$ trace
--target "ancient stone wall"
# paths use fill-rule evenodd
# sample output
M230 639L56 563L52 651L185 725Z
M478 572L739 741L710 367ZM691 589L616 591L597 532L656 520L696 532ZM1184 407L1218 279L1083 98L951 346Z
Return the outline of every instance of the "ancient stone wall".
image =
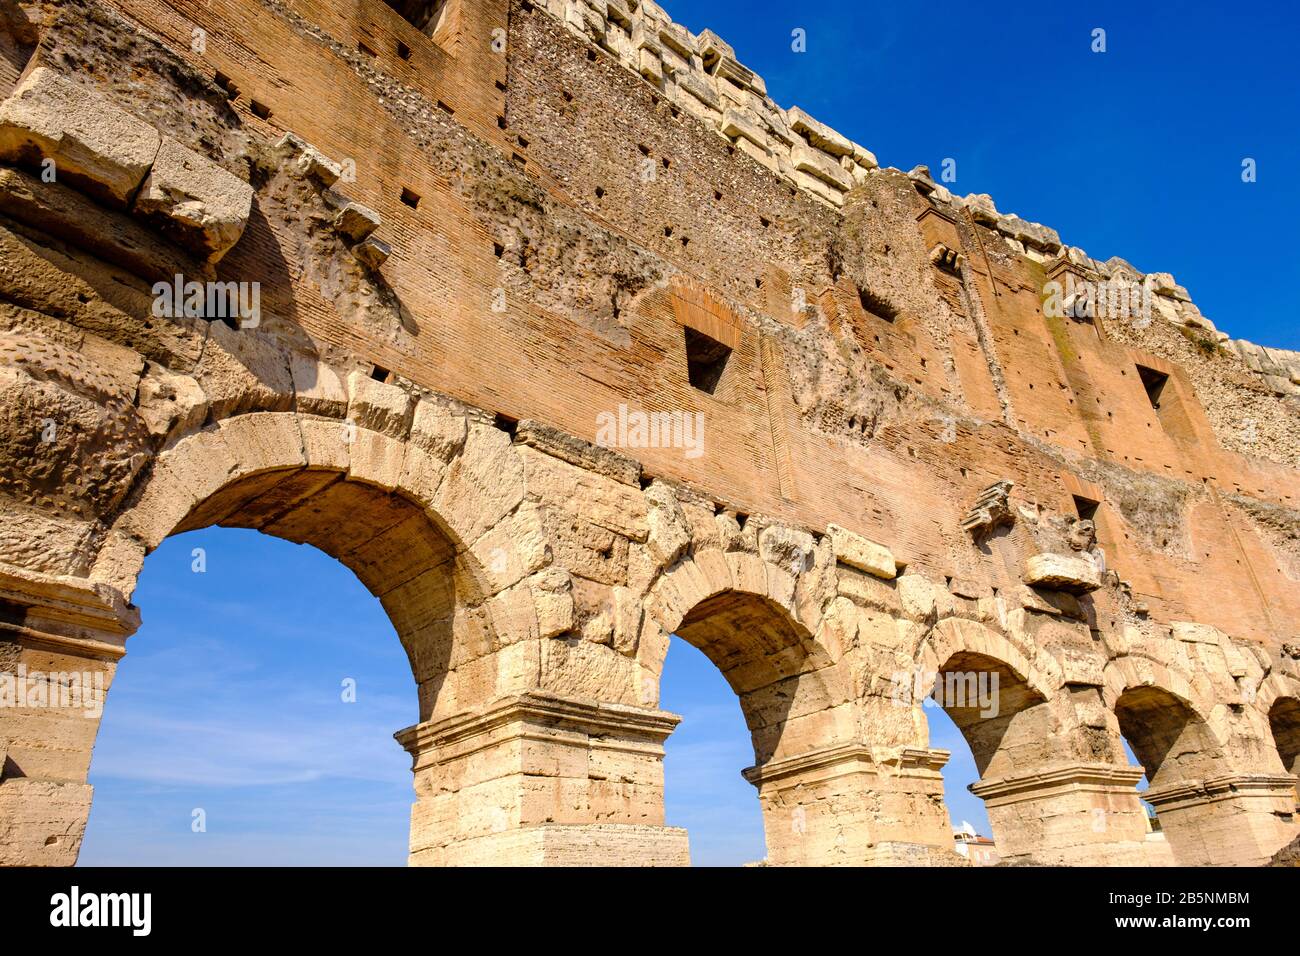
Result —
M7 0L0 24L0 677L25 691L0 706L0 863L74 862L92 795L86 781L98 720L60 689L91 673L104 694L142 612L129 603L144 559L169 534L215 525L252 527L335 555L382 601L410 658L421 722L396 734L413 759L412 863L686 863L687 834L664 825L662 752L678 718L658 709L660 674L672 633L703 649L736 692L751 735L771 864L957 864L939 773L949 754L929 746L925 700L945 706L971 747L1002 857L1042 863L1258 865L1294 838L1300 698L1295 357L1220 337L1168 275L1143 276L1118 259L1102 264L980 197L954 198L924 170L894 171L799 110L781 110L718 36L688 34L649 2L210 0ZM1153 836L1134 785L1145 771L1163 831Z

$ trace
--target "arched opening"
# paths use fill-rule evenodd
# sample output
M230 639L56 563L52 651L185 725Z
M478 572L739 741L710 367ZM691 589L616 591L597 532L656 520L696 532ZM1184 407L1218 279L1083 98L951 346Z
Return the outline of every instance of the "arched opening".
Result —
M822 684L815 671L829 663L817 652L811 636L771 599L744 592L729 591L707 598L690 610L674 633L698 649L715 665L738 698L752 740L755 763L761 765L780 754L790 753L798 744L786 737L792 719L810 716L826 704L814 688Z
M980 855L997 855L996 845L984 801L973 794L969 788L981 779L973 754L961 732L946 711L928 697L925 702L930 748L949 751L950 757L942 768L944 802L952 827L957 852L971 860L971 846L979 845L985 848Z
M1030 765L1032 758L1040 757L1042 744L1050 727L1048 713L1034 711L1046 699L1030 687L1026 680L1008 665L982 654L962 651L952 655L939 670L931 697L947 713L969 746L981 778L1010 776Z
M408 663L382 607L344 566L321 552L246 530L210 528L171 536L146 560L134 598L149 611L116 672L89 772L96 793L79 862L85 865L402 865L407 858L411 784L409 758L391 741L392 730L412 723L417 710Z
M1188 702L1168 691L1156 686L1134 686L1124 691L1117 700L1114 710L1122 737L1145 776L1148 785L1142 796L1144 804L1153 808L1157 816L1157 826L1167 841L1175 861L1181 865L1208 865L1215 862L1205 835L1219 830L1219 820L1209 817L1204 804L1188 804L1185 799L1195 792L1212 772L1220 750L1206 722Z
M831 663L810 634L783 607L765 595L728 589L702 600L683 616L673 635L698 650L719 674L738 700L752 751L752 767L737 766L729 772L744 772L746 780L758 789L763 818L764 843L745 843L746 861L733 857L729 862L754 862L765 857L772 862L789 862L790 844L805 842L804 811L793 803L784 778L774 781L764 776L768 770L826 743L829 713L842 701L828 691L823 671ZM678 796L666 794L666 805L673 806ZM730 770L713 766L711 774Z
M1269 711L1269 722L1275 744L1284 767L1288 773L1297 777L1297 811L1300 812L1300 699L1289 697L1281 697L1276 700Z
M664 774L665 818L667 825L685 828L690 836L691 862L698 866L737 866L762 860L766 854L762 816L753 787L738 771L752 763L752 743L739 705L721 673L703 653L681 638L673 637L669 647L660 684L660 707L681 716L682 721L665 743Z
M954 828L958 851L976 863L995 863L1006 857L1030 855L1031 847L1020 823L1018 802L1002 803L1002 787L1047 762L1052 740L1052 721L1045 697L1011 666L990 656L961 649L951 654L937 671L925 702L930 721L931 746L951 750L956 756L945 768L945 799ZM954 792L957 779L981 800L976 801Z
M178 449L155 466L155 473L119 522L119 529L159 544L167 536L216 526L256 530L293 543L310 544L344 565L379 602L403 646L417 690L415 711L421 724L490 698L498 689L495 631L480 583L487 580L484 570L435 515L404 495L326 467L284 467L249 471L195 500L185 497L186 488L216 484L210 474L203 474L202 444ZM447 836L442 817L413 811L410 821L411 860ZM402 722L384 733L388 746ZM416 774L417 809L422 793ZM208 439L206 431L189 442Z
M452 663L453 633L477 645L463 650L485 654L492 645L485 629L466 626L465 610L481 603L474 579L448 532L436 526L431 515L407 497L329 470L305 468L266 471L232 482L195 506L170 533L175 534L214 526L251 529L298 544L310 544L346 566L381 603L405 649L419 691L419 719L430 718Z

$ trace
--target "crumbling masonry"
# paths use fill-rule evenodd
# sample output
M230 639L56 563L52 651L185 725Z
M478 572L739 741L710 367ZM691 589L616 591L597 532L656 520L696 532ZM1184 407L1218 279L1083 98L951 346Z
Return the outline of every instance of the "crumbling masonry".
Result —
M687 833L664 825L662 749L679 718L658 709L658 680L672 633L703 649L734 689L753 735L755 784L772 864L947 864L956 861L923 699L931 686L997 676L993 711L939 694L972 749L1001 855L1045 864L1259 864L1295 837L1300 725L1300 385L1300 356L1228 339L1169 276L1095 260L1047 228L998 211L987 196L954 197L921 166L904 174L797 108L781 109L720 37L687 32L649 0L0 0L0 675L112 673L141 617L130 599L145 556L170 534L212 525L245 527L321 548L348 566L383 603L409 655L421 720L396 736L414 759L413 864L686 864ZM56 703L56 678L45 703L25 697L0 710L0 863L74 863L92 798L87 776L99 721ZM1134 785L1145 770L1163 833L1154 836Z

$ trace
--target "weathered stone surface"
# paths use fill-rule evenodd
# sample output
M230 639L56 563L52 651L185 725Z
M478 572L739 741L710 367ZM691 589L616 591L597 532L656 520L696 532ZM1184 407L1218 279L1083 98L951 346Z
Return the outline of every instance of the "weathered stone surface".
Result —
M252 187L218 165L165 136L134 203L135 212L190 252L211 262L219 261L242 236L250 214L253 192Z
M897 564L891 551L885 547L838 526L831 524L827 530L830 537L836 560L863 571L884 579L893 579L897 573Z
M354 201L349 201L339 211L335 219L335 228L352 242L359 242L364 240L382 224L379 214L368 207Z
M39 167L43 160L52 160L57 180L74 186L106 204L123 209L134 196L157 157L162 139L153 127L58 75L46 66L34 69L0 106L0 158L9 163Z
M72 64L83 101L146 121L163 153L148 157L156 230L83 182L0 169L0 675L30 670L109 673L140 619L128 605L147 555L169 535L218 524L259 530L336 555L380 601L409 659L420 712L399 738L413 757L412 863L684 863L684 833L664 826L663 744L678 720L655 709L672 635L701 650L732 688L750 731L769 865L959 864L940 774L950 754L930 746L933 707L944 707L973 756L999 855L1051 865L1261 865L1293 838L1300 729L1295 472L1294 390L1300 355L1218 336L1170 277L1094 260L1045 227L1000 214L988 196L957 198L923 166L903 174L800 110L783 111L722 39L675 26L654 2L513 4L503 70L441 70L496 28L494 4L406 5L411 66L356 51L376 36L320 1L234 5L242 16L201 18L224 74L215 82L148 32L183 38L194 25L183 5L132 4L132 24L96 0L64 0L32 29L33 68ZM0 860L73 863L89 806L88 774L97 723L64 707L0 708ZM256 326L162 311L154 281L169 271L259 283L263 307ZM1140 312L1059 323L1043 309L1047 282L1100 277L1094 301L1132 294ZM46 145L86 152L105 181L130 184L112 122ZM177 244L214 256L244 206L209 162L252 184L247 233L213 268ZM1135 783L1145 772L1162 831L1153 838ZM271 144L281 128L309 129L338 161L293 134ZM656 425L608 437L610 415ZM320 112L367 119L364 137ZM36 110L29 125L59 129L60 115Z
M1025 582L1031 586L1071 592L1085 592L1097 590L1101 585L1100 574L1094 561L1087 557L1056 554L1040 554L1030 556L1026 563Z

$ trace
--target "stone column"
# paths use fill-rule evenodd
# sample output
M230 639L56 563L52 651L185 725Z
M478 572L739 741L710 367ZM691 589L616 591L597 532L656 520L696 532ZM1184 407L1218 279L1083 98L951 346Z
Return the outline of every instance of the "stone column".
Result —
M77 860L91 804L92 787L86 781L106 695L127 636L139 626L138 614L114 589L73 578L56 577L10 568L0 568L0 865L72 866Z
M744 777L757 787L764 816L768 864L783 866L816 865L960 865L943 796L943 780L940 772L950 756L949 751L907 747L880 758L864 745L850 743L774 760L744 771Z
M1151 833L1136 785L1143 775L1141 768L1099 763L1049 766L1032 772L981 780L969 787L972 793L984 800L1000 856L1005 860L1023 860L1048 865L1145 866L1174 865L1166 844L1159 836Z
M471 712L416 725L395 735L412 756L417 798L412 810L410 864L415 865L582 865L689 866L687 831L664 826L663 743L681 718L653 709L575 700L536 692L501 698Z
M1295 778L1289 775L1232 773L1195 781L1186 781L1150 790L1144 796L1155 807L1178 864L1184 866L1257 866L1266 863L1278 850L1296 837L1295 808Z

